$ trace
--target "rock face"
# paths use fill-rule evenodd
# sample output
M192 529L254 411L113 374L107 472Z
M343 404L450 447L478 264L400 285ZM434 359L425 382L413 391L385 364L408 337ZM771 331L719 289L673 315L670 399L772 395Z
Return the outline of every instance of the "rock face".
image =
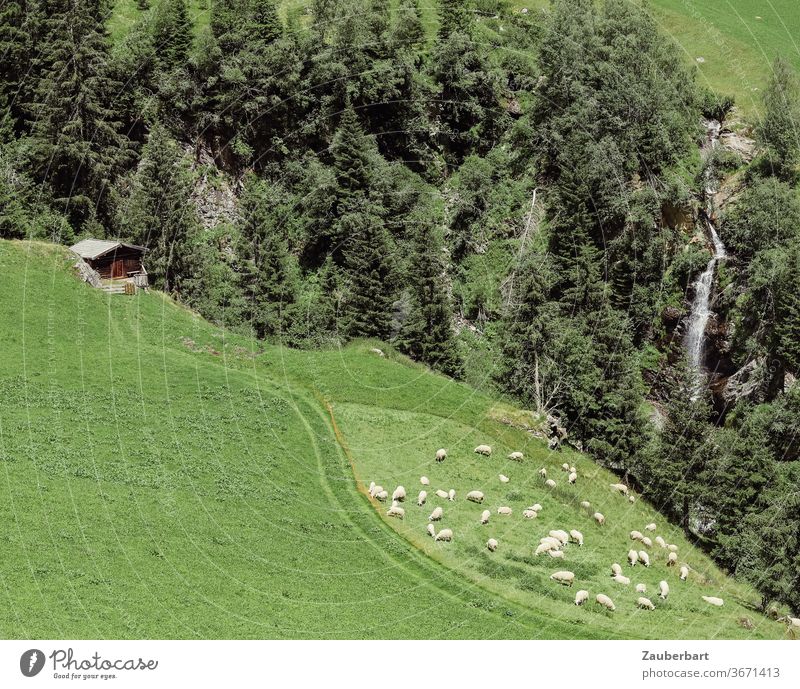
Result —
M736 132L729 131L725 131L721 133L719 141L723 147L738 154L743 158L745 162L749 162L753 159L756 149L756 143L753 139Z
M191 200L196 209L199 222L204 229L210 229L222 224L232 224L236 218L237 195L236 189L238 185L234 178L218 169L210 152L204 148L197 151L192 147L187 147L187 153L195 158L194 170L197 174L191 196Z
M763 359L754 359L725 379L720 385L719 394L727 407L732 407L741 399L756 401L763 399L768 381L766 379Z

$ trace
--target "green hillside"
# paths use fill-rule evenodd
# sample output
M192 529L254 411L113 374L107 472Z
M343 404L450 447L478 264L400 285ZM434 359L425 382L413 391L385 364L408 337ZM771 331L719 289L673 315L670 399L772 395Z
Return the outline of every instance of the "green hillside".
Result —
M755 613L756 593L726 577L643 502L629 503L607 490L613 478L583 455L548 453L542 442L493 420L494 401L394 356L380 357L364 342L336 351L305 353L229 336L155 291L131 297L110 296L81 284L72 276L67 251L47 244L0 241L4 299L0 303L0 459L3 468L0 486L0 582L4 593L0 629L3 638L222 638L267 637L773 638L785 635L784 626ZM610 582L606 572L611 561L623 562L630 543L627 531L653 521L693 571L684 584L656 552L651 570L623 568L657 602L654 585L665 577L673 590L667 602L648 614L634 609L635 593ZM384 518L385 505L370 504L363 487L373 479L392 489L400 481L416 496L419 474L428 474L433 485L458 490L456 503L444 503L445 525L456 532L453 544L433 543L425 534L425 517L437 498L420 510L409 500L404 523ZM539 537L552 527L581 529L587 545L568 547L565 564L531 558ZM485 491L489 509L508 503L515 514L478 527L479 507L462 499L474 487ZM578 587L612 595L618 611L602 614L592 603L578 609L570 601ZM608 517L605 528L596 527L576 505L585 498ZM556 569L575 570L579 585L567 590L547 580ZM570 489L557 467L563 461L575 462L581 477ZM535 471L543 464L559 483L555 491L546 493ZM470 451L479 440L496 446L492 459L477 458ZM539 520L522 520L521 509L534 501L544 506ZM435 467L432 453L442 444L451 450L447 462ZM512 448L527 453L522 465L501 459ZM722 595L726 606L711 609L699 597ZM490 533L501 543L491 556L482 546ZM504 486L496 478L501 471L512 479Z

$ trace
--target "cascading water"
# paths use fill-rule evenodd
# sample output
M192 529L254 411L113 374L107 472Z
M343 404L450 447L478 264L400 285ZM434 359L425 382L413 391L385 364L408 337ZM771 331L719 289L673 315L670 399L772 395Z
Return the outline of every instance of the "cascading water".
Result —
M705 193L707 206L706 225L713 249L713 254L706 267L694 284L695 293L685 335L685 345L691 366L695 373L696 385L695 397L699 396L702 386L703 364L703 356L705 341L705 332L711 313L710 306L711 290L717 264L726 257L725 247L717 233L713 221L713 199L715 191L714 178L709 165L706 170L706 178ZM708 130L708 139L704 150L706 154L716 146L719 137L721 126L719 122L712 121L705 124Z

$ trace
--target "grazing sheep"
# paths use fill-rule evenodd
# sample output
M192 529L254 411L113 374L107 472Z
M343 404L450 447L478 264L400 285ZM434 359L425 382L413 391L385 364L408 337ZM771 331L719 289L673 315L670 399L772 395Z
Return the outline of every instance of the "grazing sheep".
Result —
M527 519L533 519L538 517L538 515L537 511L530 509L526 509L524 510L523 511L523 517Z
M474 453L479 454L486 456L490 456L492 453L492 448L488 445L479 445L474 449Z
M611 566L612 576L616 576L621 574L622 570L621 566L617 563L613 563Z
M564 463L561 467L563 471L568 473L570 469L570 465L568 463Z
M580 590L576 593L575 600L575 605L580 606L585 603L589 596L589 592L586 590Z
M392 500L400 502L404 501L406 498L406 493L405 488L401 485L396 488L392 495Z
M448 493L448 497L449 501L454 501L456 495L456 491L454 489L450 489Z
M369 494L372 498L374 496L375 492L376 485L374 481L371 481L369 487Z
M723 607L724 603L723 599L717 597L709 596L702 596L702 599L706 602L710 604L719 607Z
M645 526L645 529L652 532L656 530L656 528L657 528L655 523L650 523Z
M553 558L564 559L565 557L564 553L562 551L554 549L551 549L547 551L548 555Z
M382 490L378 492L377 491L374 497L378 500L382 502L385 502L388 498L388 493L386 490Z
M497 512L500 515L508 516L512 514L512 508L506 506L505 506L498 507Z
M641 540L641 541L646 547L651 548L653 544L652 540L648 537L644 536Z
M677 552L678 550L678 546L674 544L671 544L667 546L668 550L672 552Z
M640 532L635 530L630 532L630 539L632 540L636 540L641 541L643 538L643 534Z
M466 495L466 499L473 502L478 503L482 503L484 499L484 495L481 491L473 490Z
M669 594L669 586L667 582L663 580L659 582L659 597L666 601Z
M665 548L668 546L667 545L664 539L660 536L656 536L655 541L661 548Z
M549 543L542 543L535 549L535 555L537 556L546 553L553 549L553 545Z
M437 541L447 541L447 542L451 541L453 537L453 533L451 529L445 528L440 531L436 536L434 540Z
M535 504L528 509L538 512L542 510L542 506L539 504L537 503Z
M644 597L638 597L637 600L637 607L650 610L655 610L655 606L648 598Z
M489 523L490 515L490 511L485 509L482 513L480 521L481 524L485 524Z
M589 509L591 507L591 503L588 501L583 501L580 503L580 507L585 509Z
M499 474L498 477L501 483L508 483L510 479L506 476L503 474Z
M680 569L680 580L685 581L688 577L689 572L689 568L687 566L683 565Z
M611 598L603 594L597 594L595 599L596 603L604 607L613 612L615 610L615 606Z
M557 571L550 576L550 579L562 584L569 586L573 585L575 577L575 573L568 571Z
M638 560L638 554L636 550L630 549L627 556L631 566L635 566Z
M524 456L522 452L518 451L514 451L508 455L508 459L515 461L519 461L523 460Z
M639 559L645 567L649 567L650 565L649 557L648 553L642 550L638 551L638 557Z
M427 532L431 537L435 537L435 528L433 524L430 522L427 526Z
M429 517L429 521L433 522L434 521L438 521L442 519L443 515L443 508L439 506L435 508Z
M418 506L420 506L424 505L427 499L427 492L423 490L419 492L417 502Z
M420 480L421 485L428 486L430 485L430 482L427 476L422 476L421 475Z
M570 538L580 546L583 546L583 537L582 533L574 529L569 531Z
M490 552L495 552L498 546L498 542L495 538L490 538L487 542L487 547Z
M538 473L540 477L545 478L547 477L547 472L545 468L544 467L539 469Z
M637 593L645 593L647 589L646 585L643 583L637 583L635 589Z
M667 564L668 567L676 565L678 560L677 553L673 552L670 552L668 557Z
M786 622L788 627L795 627L800 628L800 618L791 617L787 615L779 620Z
M547 479L545 483L545 485L549 488L553 489L557 486L555 481L551 479Z
M561 541L559 539L552 536L547 536L540 539L540 543L548 543L552 545L555 549L561 549L562 545Z
M613 580L617 583L625 585L630 585L631 581L630 578L627 577L621 574L613 576Z
M575 483L577 479L577 473L573 472L569 474L568 481L571 484L575 484Z
M635 501L635 497L631 495L632 496L629 496L628 500L630 503L634 503Z
M449 494L445 491L441 489L437 489L435 492L436 496L443 499L447 499L449 498Z
M405 515L405 510L401 507L396 505L392 505L387 512L387 516L395 517L403 519Z
M560 530L550 530L548 534L549 537L557 539L561 544L562 546L568 543L569 539L569 535L566 531Z
M605 524L605 518L603 514L599 512L595 512L593 516L594 520L601 526Z
M628 488L625 484L617 483L615 484L610 484L610 488L614 491L619 493L623 495L628 495Z
M437 450L435 455L435 459L437 462L441 462L445 460L447 456L447 450L443 448Z

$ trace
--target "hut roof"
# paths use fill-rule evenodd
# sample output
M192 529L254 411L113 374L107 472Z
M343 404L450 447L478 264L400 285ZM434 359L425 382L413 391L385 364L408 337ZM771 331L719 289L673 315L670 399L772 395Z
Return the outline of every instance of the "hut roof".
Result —
M148 250L144 247L118 241L91 239L85 239L70 247L70 249L84 259L94 260L119 248L125 248L143 252Z

